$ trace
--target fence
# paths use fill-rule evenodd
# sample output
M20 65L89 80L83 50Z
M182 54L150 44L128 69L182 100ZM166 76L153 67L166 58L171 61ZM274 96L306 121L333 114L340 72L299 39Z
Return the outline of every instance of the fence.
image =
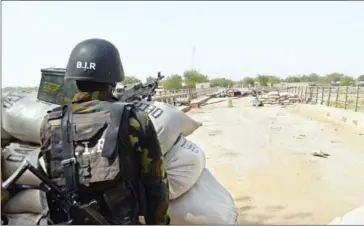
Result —
M218 88L212 87L214 88L210 88L190 89L182 89L168 90L158 91L154 97L153 96L153 100L167 103L171 103L175 104L178 100L179 99L186 99L190 100L198 98L203 96L212 95L218 91Z
M324 105L339 108L343 108L346 110L352 110L356 112L364 112L364 87L356 86L313 86L307 87L296 86L292 87L287 87L287 92L293 93L297 94L300 99L311 103Z

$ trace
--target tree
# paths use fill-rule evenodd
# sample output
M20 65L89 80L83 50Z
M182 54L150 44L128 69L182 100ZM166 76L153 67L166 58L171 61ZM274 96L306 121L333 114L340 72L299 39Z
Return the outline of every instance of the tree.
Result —
M354 81L353 77L349 76L344 76L340 78L340 85L342 86L346 86L351 85Z
M333 73L329 73L331 74L325 75L322 79L323 81L327 83L331 83L335 82L340 81L343 76L344 78L344 74L339 73L335 72Z
M182 76L178 75L179 74L176 74L169 76L161 81L161 85L166 89L177 89L182 88Z
M130 84L140 82L142 81L137 78L133 76L125 76L125 79L121 82L124 84Z
M215 78L211 80L210 81L210 85L213 87L219 86L220 87L228 87L233 85L233 81L229 79L223 78Z
M364 74L360 76L356 79L359 81L364 81Z
M186 86L190 88L195 88L196 83L202 83L209 82L209 80L207 76L203 74L196 70L188 70L183 73L183 75L184 81Z
M288 76L284 81L288 83L293 83L300 82L300 77L294 76Z
M319 75L315 73L311 73L308 77L308 82L318 82L320 80L320 76Z
M268 78L269 83L274 84L280 83L281 81L281 79L276 76L267 76Z
M254 78L250 77L245 77L242 81L243 86L245 87L254 86L254 82L255 82Z
M264 75L260 75L258 74L256 78L256 81L260 83L261 86L267 86L269 82L269 76Z

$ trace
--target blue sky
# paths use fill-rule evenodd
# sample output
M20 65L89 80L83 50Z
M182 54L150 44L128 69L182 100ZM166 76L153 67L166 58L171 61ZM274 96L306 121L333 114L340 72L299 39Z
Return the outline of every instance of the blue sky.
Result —
M237 80L249 76L254 76L259 73L285 77L289 75L298 74L341 72L356 77L364 73L364 2L229 2L225 1L215 2L61 2L27 2L2 2L2 87L11 86L36 86L39 82L41 68L52 67L65 67L72 48L79 42L88 38L103 38L112 42L118 47L127 75L132 75L144 80L148 76L156 76L157 70L166 75L177 73L182 74L184 70L192 68L192 46L196 47L194 62L195 68L211 77L225 77Z

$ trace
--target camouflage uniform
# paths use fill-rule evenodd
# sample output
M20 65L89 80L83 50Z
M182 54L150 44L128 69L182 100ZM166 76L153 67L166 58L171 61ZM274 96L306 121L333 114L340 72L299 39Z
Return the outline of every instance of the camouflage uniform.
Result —
M164 158L159 145L154 127L147 115L145 134L141 136L142 126L135 116L131 115L129 119L129 135L130 141L136 151L139 152L140 159L141 179L143 184L144 184L146 196L146 214L145 218L146 224L152 225L159 224L169 224L170 220L169 216L167 214L169 199L169 189L167 175L166 175ZM84 114L102 111L110 108L111 102L115 101L108 92L95 91L93 92L80 92L75 94L73 101L72 110L74 114ZM47 120L47 115L41 127L41 137L45 136Z

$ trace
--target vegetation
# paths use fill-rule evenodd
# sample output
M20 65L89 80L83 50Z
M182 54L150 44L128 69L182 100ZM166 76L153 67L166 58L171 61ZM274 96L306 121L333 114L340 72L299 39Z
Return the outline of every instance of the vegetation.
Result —
M132 76L125 76L124 82L123 80L122 83L125 84L130 84L140 82L142 81L137 78L138 77Z
M162 80L161 83L162 86L167 89L175 89L182 88L182 85L183 81L182 76L178 75L179 74L175 74L170 76L169 76Z
M256 82L264 86L284 82L290 83L307 82L311 82L319 84L323 84L338 83L343 86L351 85L356 81L364 81L364 74L355 79L351 76L336 72L321 76L315 73L304 75L294 75L283 78L276 76L259 74L254 77L244 76L238 81L234 81L228 78L228 76L215 78L211 78L197 70L185 70L182 75L176 74L172 74L161 81L162 86L167 89L176 89L184 87L190 88L194 88L197 83L204 83L209 82L212 87L230 87L234 85L246 87L253 86ZM13 91L18 91L22 90L29 91L37 91L37 87L7 87L2 89L3 94ZM134 76L126 76L122 84L130 84L142 81ZM154 77L148 76L145 81L151 81Z

